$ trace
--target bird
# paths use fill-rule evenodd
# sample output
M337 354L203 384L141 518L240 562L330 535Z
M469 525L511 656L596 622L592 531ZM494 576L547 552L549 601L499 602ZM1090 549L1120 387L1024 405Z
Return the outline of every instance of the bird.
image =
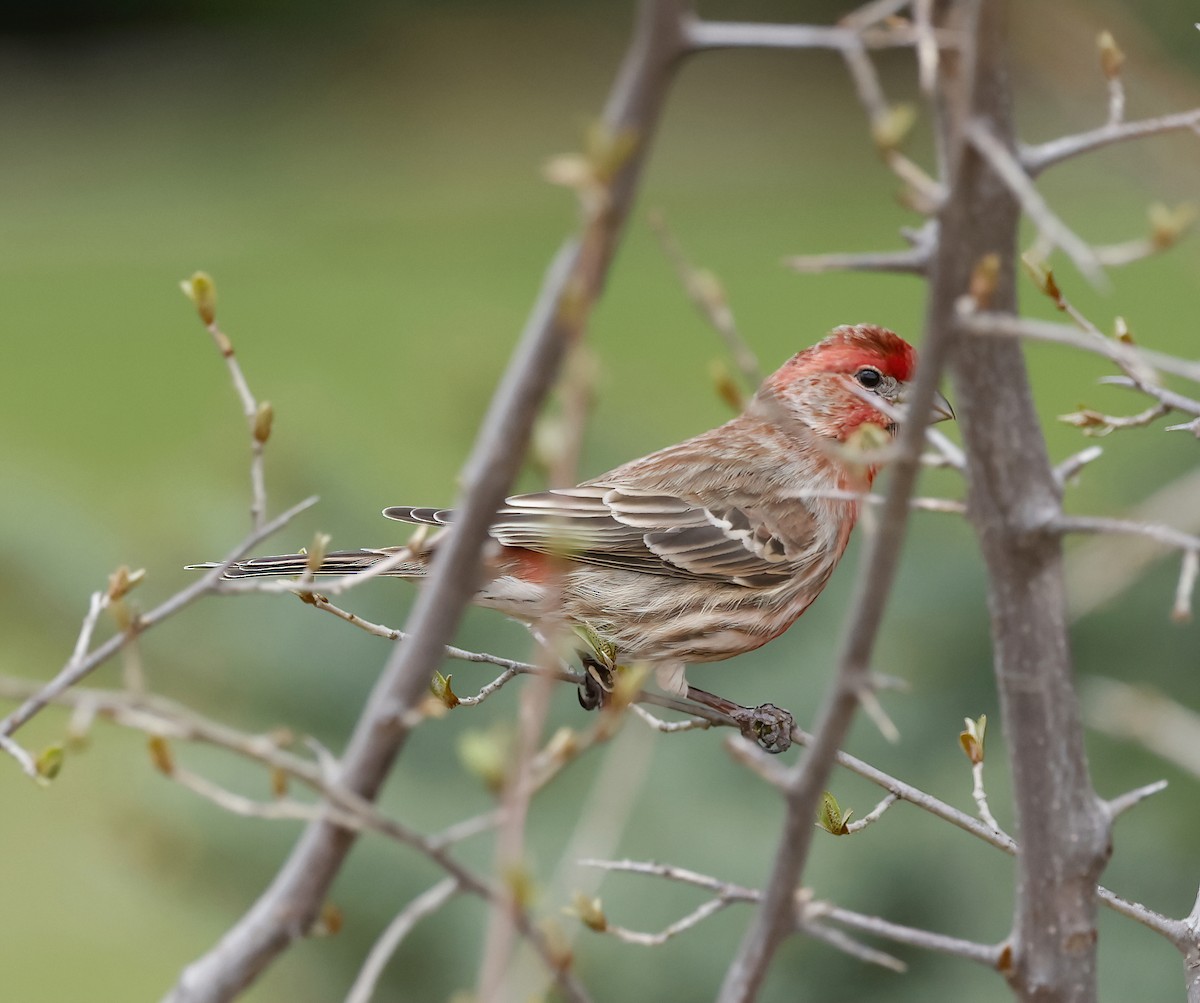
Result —
M483 576L473 601L523 623L543 642L569 637L586 670L579 700L588 709L605 702L615 666L649 663L666 691L726 715L748 736L773 753L789 747L793 721L790 713L770 703L749 708L688 685L683 670L689 664L720 661L758 648L784 633L820 595L844 553L857 519L862 494L869 489L879 467L880 449L854 448L854 435L870 424L895 437L918 365L914 347L891 330L871 324L837 326L821 340L791 357L761 384L740 415L711 430L631 461L577 485L509 496L490 524ZM354 574L390 559L387 575L420 582L446 533L453 533L454 510L395 505L382 510L387 518L424 528L431 534L419 548L381 547L325 554L316 574ZM310 557L293 554L236 560L223 574L230 579L305 574ZM953 408L937 393L930 421L954 418Z

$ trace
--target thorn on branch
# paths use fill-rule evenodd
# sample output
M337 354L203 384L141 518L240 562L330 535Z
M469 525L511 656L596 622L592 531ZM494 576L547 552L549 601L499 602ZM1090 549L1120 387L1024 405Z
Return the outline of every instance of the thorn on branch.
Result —
M1105 807L1110 819L1114 820L1146 799L1164 790L1168 785L1167 780L1160 780L1153 783L1137 788L1106 802Z

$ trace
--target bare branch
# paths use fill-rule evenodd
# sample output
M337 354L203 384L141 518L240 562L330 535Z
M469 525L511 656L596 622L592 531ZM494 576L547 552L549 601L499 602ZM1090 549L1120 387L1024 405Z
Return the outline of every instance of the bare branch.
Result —
M1072 615L1077 618L1091 612L1120 595L1145 573L1148 567L1164 554L1164 545L1139 534L1118 534L1100 533L1083 545L1072 549L1068 557L1069 586L1072 599ZM1184 533L1200 534L1200 508L1194 503L1200 489L1200 470L1192 470L1156 492L1136 506L1128 515L1131 522L1154 525L1170 521Z
M914 247L905 250L874 252L837 253L791 256L784 259L783 264L794 271L804 274L815 274L832 271L853 271L924 275L928 270L929 254L928 248Z
M992 312L964 315L960 313L957 323L964 334L1013 337L1065 345L1107 358L1122 367L1135 358L1146 365L1200 383L1200 363L1142 347L1118 342L1109 338L1095 336L1070 325Z
M851 822L846 825L846 833L850 834L858 832L877 821L889 808L899 800L897 795L889 793L867 814L857 821Z
M1143 536L1163 545L1187 551L1200 550L1200 537L1185 533L1172 527L1101 516L1076 516L1062 515L1054 520L1049 528L1061 533L1116 533Z
M437 911L456 894L461 890L455 878L446 878L413 900L397 914L380 935L368 954L346 998L345 1003L369 1003L384 969L404 939L421 919Z
M1115 143L1178 131L1197 129L1200 124L1200 107L1189 111L1119 124L1108 124L1094 130L1063 137L1040 144L1020 147L1019 156L1021 164L1031 177L1035 177L1045 169L1068 159Z
M650 947L659 946L676 936L694 927L710 916L733 904L733 900L718 897L706 901L690 913L656 933L649 933L630 930L613 924L607 924L605 931L623 942L640 946Z
M273 415L270 405L256 400L236 358L232 342L217 323L215 315L216 292L210 277L206 273L198 272L181 284L184 292L194 304L202 322L225 361L234 390L240 401L250 436L251 464L251 518L253 530L261 529L266 511L266 493L264 471L264 447L270 433Z
M1074 454L1059 462L1054 469L1054 477L1060 488L1065 487L1084 467L1098 459L1104 454L1101 447L1092 445Z
M705 730L714 726L716 722L706 718L692 717L677 721L667 721L658 717L637 704L633 704L630 708L633 712L653 729L665 734L672 734L694 730Z
M900 25L893 28L856 30L849 27L693 20L686 27L687 44L691 51L732 48L824 49L845 50L848 46L861 45L871 49L906 48L919 43L922 35L912 26ZM938 29L932 32L935 43L942 47L955 47L960 37L954 32Z
M973 783L972 796L976 803L980 817L992 830L1001 835L1006 835L991 813L987 798L983 777L984 761L980 761L972 764L972 771Z
M1106 288L1107 280L1102 267L1091 248L1056 216L1034 186L1030 177L1016 158L981 120L971 119L965 125L965 133L978 152L983 155L1021 204L1023 211L1047 238L1066 253L1085 277L1097 288Z
M140 635L214 589L221 575L230 565L264 540L285 526L298 515L316 503L317 498L311 497L287 510L277 517L249 534L225 559L194 582L148 612L138 616L131 630L118 633L83 657L79 657L80 648L85 648L95 622L91 606L73 656L53 679L0 721L0 737L10 736L65 690L79 682L125 646L133 638Z
M42 779L32 755L14 740L6 735L0 734L0 749L9 754L19 765L24 773L35 781Z
M757 357L741 334L724 290L717 279L709 272L698 269L689 262L661 212L657 211L650 215L651 228L655 231L664 254L673 266L681 284L691 301L725 342L726 348L747 385L756 389L764 377Z
M861 932L867 933L924 950L934 951L975 962L994 969L999 966L1003 945L987 945L894 923L878 917L865 915L830 905L824 905L817 903L811 909L815 915L827 918Z

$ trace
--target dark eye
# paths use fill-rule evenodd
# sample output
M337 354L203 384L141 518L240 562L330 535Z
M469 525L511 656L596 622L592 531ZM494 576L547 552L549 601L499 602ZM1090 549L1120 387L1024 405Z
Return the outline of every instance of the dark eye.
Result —
M854 373L854 378L860 385L869 390L875 389L882 382L882 376L880 372L873 368L863 368Z

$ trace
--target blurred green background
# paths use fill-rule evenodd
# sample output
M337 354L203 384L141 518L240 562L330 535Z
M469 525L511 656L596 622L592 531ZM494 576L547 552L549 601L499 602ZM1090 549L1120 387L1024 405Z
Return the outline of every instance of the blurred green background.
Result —
M0 34L0 295L6 332L0 343L0 553L4 561L3 672L46 679L66 660L89 594L122 562L149 570L137 599L148 607L191 580L183 565L223 555L248 526L246 433L223 366L177 284L199 267L217 278L220 316L256 393L277 409L266 471L274 511L314 492L323 500L265 550L295 549L323 529L342 547L397 543L403 536L376 514L388 503L445 504L553 249L575 220L571 197L539 176L547 157L574 149L602 103L628 34L629 4L528 2L380 5L28 5ZM662 209L690 256L722 276L743 330L769 369L840 322L875 321L920 339L924 286L906 277L797 277L779 266L785 254L900 247L897 227L916 223L877 158L839 60L826 53L739 52L708 55L685 67L672 94L636 211L590 331L601 377L582 473L591 474L726 419L707 373L721 346L686 301L645 220L649 208ZM293 842L299 826L231 817L173 785L150 768L143 736L99 724L51 788L39 790L2 762L0 958L9 1000L154 999L251 904ZM282 596L208 600L143 638L151 686L249 730L285 724L340 750L387 646ZM982 575L971 532L957 517L916 517L878 650L878 668L911 681L911 691L884 698L904 737L892 747L860 721L849 750L970 811L970 774L955 740L964 715L996 714ZM1127 52L1131 118L1200 103L1200 44L1186 3L1014 5L1018 118L1027 141L1097 125L1107 112L1093 36L1110 26ZM633 816L608 855L665 860L745 884L761 884L775 841L779 799L730 762L717 733L673 737L624 735L615 754L630 777ZM903 805L854 840L819 839L807 877L816 895L895 920L994 942L1009 930L1012 864L997 853ZM1189 910L1200 875L1196 781L1138 749L1090 733L1095 785L1107 796L1165 775L1171 788L1118 823L1109 887L1175 916ZM335 887L344 931L297 946L245 998L258 1001L341 999L373 938L396 910L438 876L412 852L366 837ZM1195 136L1169 136L1055 169L1041 185L1065 219L1100 244L1144 233L1146 204L1196 198L1200 153ZM1073 629L1079 672L1156 684L1193 708L1200 704L1200 629L1167 623L1176 572L1173 559ZM763 1000L1007 1000L1001 981L964 963L902 950L909 974L874 971L807 940L783 947ZM654 952L581 932L578 969L600 1000L710 998L750 914L735 907ZM784 639L735 663L693 670L696 683L748 703L774 699L808 723L832 664L854 572L856 549L814 610ZM1119 272L1101 295L1063 265L1060 282L1102 327L1121 312L1144 343L1195 357L1200 258L1196 242ZM490 797L457 759L459 735L512 721L515 686L475 711L462 710L417 732L385 793L388 810L428 830L488 807ZM484 911L460 900L416 929L388 970L379 999L441 1000L474 984ZM1116 513L1195 466L1196 440L1155 429L1116 434L1068 497L1071 511ZM1106 913L1100 930L1104 1001L1181 999L1182 962L1162 940ZM1033 346L1027 355L1052 454L1059 459L1087 443L1053 417L1080 404L1133 412L1141 403L1093 381L1106 367L1065 350ZM545 890L538 909L570 926L551 874L589 799L603 756L590 756L541 797L531 817L531 863ZM688 888L614 875L599 890L614 923L655 930L700 902ZM205 749L177 747L181 762L250 795L269 795L262 772ZM477 611L460 630L461 644L524 658L530 645L517 627ZM412 598L406 587L384 582L353 594L353 609L401 625ZM838 5L712 4L708 16L833 19ZM989 731L991 807L1011 826L1002 733ZM891 100L917 100L909 55L880 57ZM34 749L61 739L66 716L53 710L19 734ZM873 788L839 774L832 789L861 816L878 800ZM567 690L555 696L553 724L587 723ZM490 678L478 666L451 666L464 694ZM924 491L958 497L962 486L947 474L928 477ZM928 122L920 122L909 149L928 163ZM487 839L462 847L463 860L487 866ZM118 683L115 664L97 673L96 684ZM1026 285L1026 309L1051 315Z

